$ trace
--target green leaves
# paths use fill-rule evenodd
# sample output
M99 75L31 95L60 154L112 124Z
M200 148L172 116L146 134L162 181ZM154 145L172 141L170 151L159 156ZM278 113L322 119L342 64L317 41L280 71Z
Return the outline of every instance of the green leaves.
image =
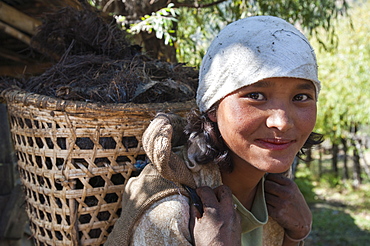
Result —
M126 30L132 34L137 34L143 31L150 33L155 32L156 37L159 39L164 39L165 45L172 45L176 39L174 27L174 22L177 22L178 10L174 8L174 4L170 3L167 7L154 12L150 15L146 15L142 17L140 22L130 25L130 28ZM119 22L124 22L124 17L119 16L115 18L117 18Z
M331 52L327 52L319 49L319 45L316 43L320 79L323 84L323 89L319 100L317 130L326 135L334 142L341 137L347 137L350 133L353 127L368 125L370 122L370 72L368 68L370 67L370 46L367 41L370 40L370 28L367 23L370 17L370 3L363 3L354 5L351 12L351 20L348 18L339 18L337 22L333 23L337 33L339 42L337 48Z
M330 50L335 48L338 43L335 27L333 25L333 21L340 16L345 15L348 8L347 0L273 0L269 1L265 0L256 0L252 1L240 0L230 0L205 8L194 9L181 7L179 18L177 36L178 49L177 50L178 59L182 62L186 62L193 66L198 67L202 57L209 44L216 34L226 25L236 20L250 16L257 15L272 15L280 17L297 26L309 35L314 37L321 45L325 50Z
M334 49L337 45L338 39L332 21L339 17L346 14L348 7L347 0L232 0L213 0L195 1L173 0L168 6L150 14L143 16L140 21L130 18L126 21L124 16L116 16L117 22L127 26L121 26L133 35L142 32L155 33L157 38L164 39L165 44L172 45L176 47L178 61L187 63L192 66L199 67L202 58L211 41L224 26L236 20L250 16L257 15L272 15L280 17L297 26L310 35L314 36L318 43L327 50ZM122 3L126 6L134 3ZM136 16L132 12L131 16Z

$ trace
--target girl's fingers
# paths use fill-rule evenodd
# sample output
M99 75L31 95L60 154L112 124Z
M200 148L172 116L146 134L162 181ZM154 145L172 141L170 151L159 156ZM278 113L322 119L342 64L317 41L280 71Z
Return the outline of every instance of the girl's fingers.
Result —
M224 205L226 206L228 205L232 205L234 204L233 200L232 193L231 189L227 186L226 185L222 185L214 189L214 191L219 202Z
M200 187L196 189L196 191L200 198L202 202L204 207L215 207L218 203L218 199L213 189L207 186L203 186L205 187Z

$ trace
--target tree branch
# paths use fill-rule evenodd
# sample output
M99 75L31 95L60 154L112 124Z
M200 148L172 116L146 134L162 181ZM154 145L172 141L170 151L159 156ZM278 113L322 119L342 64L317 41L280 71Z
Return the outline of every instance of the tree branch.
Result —
M31 38L23 33L12 27L0 21L0 30L1 30L9 35L10 35L27 44L28 45L30 45L31 39Z
M204 4L199 4L198 1L190 1L184 2L172 1L172 2L175 6L176 7L180 7L197 8L205 8L213 6L221 3L226 1L228 0L219 0L217 1L212 3Z
M36 33L36 29L40 24L41 26L41 21L40 21L29 16L6 4L2 2L0 2L0 20L1 20L14 27L26 33L31 35L35 35Z

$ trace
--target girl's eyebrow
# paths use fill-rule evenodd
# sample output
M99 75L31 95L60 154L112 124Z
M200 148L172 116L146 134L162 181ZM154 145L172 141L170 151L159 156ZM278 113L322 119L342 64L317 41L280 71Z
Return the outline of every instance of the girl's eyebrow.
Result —
M315 87L311 81L306 81L308 82L301 83L297 85L297 89L308 90L316 90Z
M266 80L262 80L250 85L250 87L263 88L265 88L273 86L273 83L270 81Z
M249 87L262 88L266 88L274 86L272 81L265 80L261 80L263 81L259 81L253 84L249 85ZM312 82L307 80L308 81L301 82L298 84L296 88L298 89L307 90L315 90L315 87Z

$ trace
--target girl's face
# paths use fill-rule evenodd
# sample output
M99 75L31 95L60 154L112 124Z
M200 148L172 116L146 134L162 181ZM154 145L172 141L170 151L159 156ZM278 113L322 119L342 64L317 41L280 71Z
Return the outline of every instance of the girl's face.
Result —
M292 163L297 153L301 148L314 128L316 117L316 94L315 87L312 82L303 79L291 78L269 78L248 86L243 87L222 99L220 102L215 115L210 114L209 116L212 121L217 122L221 135L230 150L234 168L243 167L243 165L250 165L264 172L277 173L286 171Z

